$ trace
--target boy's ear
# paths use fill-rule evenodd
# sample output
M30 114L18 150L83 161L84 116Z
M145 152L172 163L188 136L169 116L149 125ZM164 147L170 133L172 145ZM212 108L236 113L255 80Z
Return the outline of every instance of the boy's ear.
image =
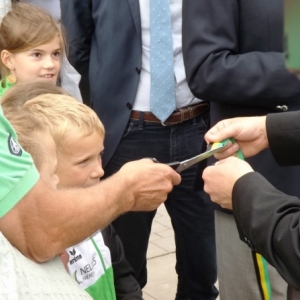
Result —
M15 69L12 57L12 53L8 52L10 51L4 50L1 53L1 60L2 62L8 69L13 70Z

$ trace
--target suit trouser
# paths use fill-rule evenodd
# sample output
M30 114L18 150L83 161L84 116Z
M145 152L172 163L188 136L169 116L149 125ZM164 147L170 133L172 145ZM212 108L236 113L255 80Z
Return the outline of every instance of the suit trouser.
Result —
M217 259L219 286L220 296L221 300L236 300L240 299L247 300L261 300L262 298L258 285L251 250L245 243L240 240L233 215L216 210L215 217ZM275 268L268 264L268 270L272 293L272 300L287 300L287 284L278 273Z
M177 299L203 299L207 300L216 299L218 293L214 285L216 278L215 244L214 223L214 213L209 200L194 192L197 170L198 166L194 166L181 173L182 181L180 185L175 187L169 195L165 205L170 217L175 234L176 252L176 271L178 275ZM201 115L177 125L169 126L163 126L159 123L154 123L135 120L130 120L123 137L115 153L105 169L106 176L116 172L125 162L147 157L155 158L159 161L165 163L175 161L181 161L196 155L205 149L203 138L206 131L208 119L208 111ZM156 212L144 213L129 212L118 218L113 224L124 245L126 258L135 270L138 281L143 288L147 282L146 255L152 221Z

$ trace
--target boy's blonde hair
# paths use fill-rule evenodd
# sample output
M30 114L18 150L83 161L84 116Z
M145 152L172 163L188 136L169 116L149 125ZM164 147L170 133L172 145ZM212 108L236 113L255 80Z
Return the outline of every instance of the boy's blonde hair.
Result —
M58 151L62 151L70 134L76 134L79 138L87 136L96 131L102 136L104 137L105 132L104 127L100 120L94 111L86 105L77 101L75 98L66 95L48 94L41 95L26 102L23 106L22 110L30 114L35 118L40 120L49 130L55 142Z
M4 49L12 53L19 53L40 45L48 43L53 40L57 36L59 36L61 41L61 48L63 53L66 49L66 42L64 30L61 24L57 21L48 13L42 9L34 5L25 3L14 3L11 10L3 17L0 27L0 54ZM0 59L1 74L2 78L6 77L10 72Z
M3 112L6 116L11 110L13 114L17 110L21 110L24 103L31 99L43 94L60 94L69 95L66 91L59 87L47 82L31 82L33 83L25 82L18 82L5 93L0 100Z
M46 134L50 134L49 130L44 127L41 121L36 118L36 117L32 115L27 112L19 110L16 114L11 113L7 113L6 117L9 121L17 134L18 142L21 146L26 152L30 153L34 161L34 164L39 171L43 163L44 159L47 159L47 153L44 153L42 145L42 141L41 136Z
M29 112L22 109L23 104L27 101L42 94L58 94L67 95L67 93L61 88L50 83L44 82L25 83L21 82L18 83L7 91L0 100L3 112L6 117L14 128L17 134L19 144L21 145L24 150L30 153L38 170L41 168L43 161L46 157L47 153L43 153L44 149L41 144L42 142L40 136L50 132L45 127L41 120Z

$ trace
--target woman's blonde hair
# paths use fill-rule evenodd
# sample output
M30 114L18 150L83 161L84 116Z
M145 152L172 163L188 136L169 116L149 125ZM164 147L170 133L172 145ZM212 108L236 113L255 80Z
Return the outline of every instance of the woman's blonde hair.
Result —
M59 36L61 41L61 46L62 52L66 52L66 40L63 26L48 13L42 9L34 5L25 3L14 3L11 10L3 17L0 27L0 53L5 50L12 53L19 53L40 45L48 43L53 40L57 36ZM9 70L0 59L1 74L2 78L6 77L10 72Z

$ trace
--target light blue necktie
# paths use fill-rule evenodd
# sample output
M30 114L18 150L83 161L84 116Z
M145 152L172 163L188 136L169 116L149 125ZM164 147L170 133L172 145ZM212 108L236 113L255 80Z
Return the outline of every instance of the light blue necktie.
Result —
M150 29L151 33L150 46L150 56L151 78L150 103L150 108L152 113L163 122L166 120L175 109L175 92L174 73L173 52L170 9L169 0L150 0Z

